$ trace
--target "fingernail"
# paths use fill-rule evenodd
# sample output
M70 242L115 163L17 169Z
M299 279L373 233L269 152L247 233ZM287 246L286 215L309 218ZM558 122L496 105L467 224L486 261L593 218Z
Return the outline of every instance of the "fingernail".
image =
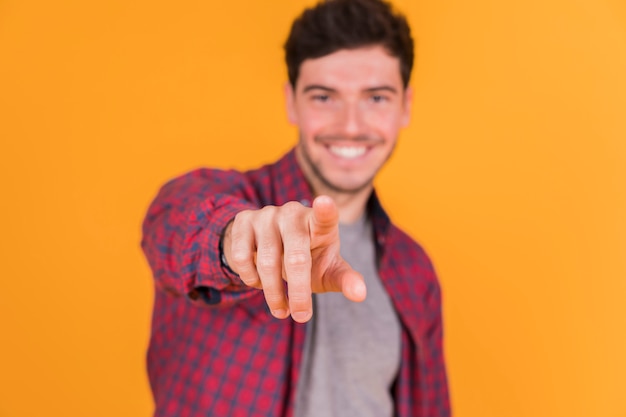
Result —
M280 318L285 318L286 314L287 316L287 311L283 309L276 309L278 310L273 310L272 313L275 317Z
M355 292L355 293L359 295L361 297L365 298L367 294L367 288L364 282L360 282L356 285Z
M311 315L312 314L308 311L303 311L299 312L294 312L292 315L293 319L298 322L304 322L308 320Z

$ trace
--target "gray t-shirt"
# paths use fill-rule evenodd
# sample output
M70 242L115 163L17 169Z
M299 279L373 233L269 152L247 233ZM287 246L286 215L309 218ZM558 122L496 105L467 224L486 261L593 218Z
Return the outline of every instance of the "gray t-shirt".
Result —
M295 417L330 417L371 416L382 417L395 415L391 388L399 369L401 336L400 324L390 299L382 284L376 268L376 257L373 232L371 223L364 215L357 223L339 226L342 257L356 270L364 276L367 288L367 299L361 303L350 302L340 293L314 294L314 312L312 320L308 325L295 407Z

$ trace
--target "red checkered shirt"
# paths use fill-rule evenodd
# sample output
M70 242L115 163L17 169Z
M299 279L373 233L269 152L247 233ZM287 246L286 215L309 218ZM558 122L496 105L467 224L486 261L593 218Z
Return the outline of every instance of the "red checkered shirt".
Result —
M224 226L241 210L298 201L308 205L313 197L292 150L276 163L243 173L234 170L198 169L165 184L149 209L143 225L142 247L152 269L156 287L151 336L147 359L149 377L155 401L155 416L187 417L196 416L292 416L296 389L302 357L306 327L289 319L279 320L270 314L261 291L246 286L220 262L219 240ZM442 348L442 327L440 287L431 263L423 249L389 220L373 192L367 206L373 221L380 277L393 302L402 326L401 364L393 390L396 415L400 417L430 417L450 415L447 381Z

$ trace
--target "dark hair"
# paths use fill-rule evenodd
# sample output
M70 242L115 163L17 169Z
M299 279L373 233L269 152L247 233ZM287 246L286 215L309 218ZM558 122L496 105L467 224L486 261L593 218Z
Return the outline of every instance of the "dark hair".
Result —
M394 11L388 2L381 0L328 0L319 2L315 7L307 9L293 22L289 36L284 46L289 80L294 89L299 73L300 66L304 60L318 58L343 49L352 49L373 45L381 45L393 56L399 58L402 78L405 88L409 81L414 59L413 42L408 24L404 16Z

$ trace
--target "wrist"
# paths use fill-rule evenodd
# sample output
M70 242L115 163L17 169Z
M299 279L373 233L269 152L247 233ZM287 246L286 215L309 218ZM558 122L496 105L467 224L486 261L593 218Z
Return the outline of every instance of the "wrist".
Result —
M232 223L234 219L227 223L223 230L219 240L219 253L220 261L221 265L231 273L232 273L238 276L238 274L229 266L226 254L225 245L230 245L230 231Z

